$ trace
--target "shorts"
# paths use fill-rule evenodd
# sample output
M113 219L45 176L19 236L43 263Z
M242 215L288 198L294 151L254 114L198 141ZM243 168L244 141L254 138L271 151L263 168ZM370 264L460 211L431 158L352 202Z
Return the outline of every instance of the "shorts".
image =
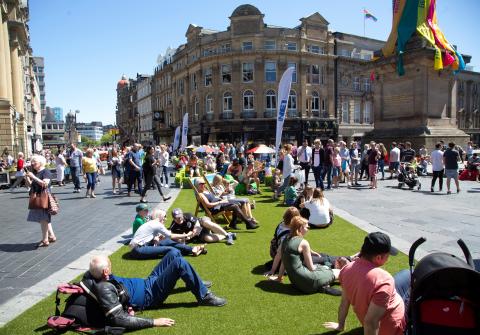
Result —
M399 168L399 162L390 162L389 165L389 170L392 171L397 171Z
M369 175L371 178L375 176L376 176L378 168L378 165L376 164L369 164Z
M360 168L360 164L358 163L352 163L351 166L351 173L359 173Z
M340 167L335 166L333 167L332 168L332 177L338 177L340 173Z
M457 179L458 177L458 170L456 169L445 169L445 176L448 178L452 178Z

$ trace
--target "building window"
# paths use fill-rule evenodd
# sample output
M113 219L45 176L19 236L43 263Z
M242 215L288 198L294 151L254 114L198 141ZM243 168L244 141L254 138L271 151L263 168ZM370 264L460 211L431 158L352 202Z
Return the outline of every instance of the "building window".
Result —
M223 64L225 65L221 65L221 71L222 79L222 83L231 83L231 65L227 64Z
M297 82L297 64L294 62L288 62L287 68L288 66L288 68L293 66L294 70L292 74L292 82L295 83Z
M370 92L371 89L370 80L369 78L364 78L363 81L363 88L364 92Z
M211 68L207 68L206 70L205 68L205 75L204 73L205 82L205 86L211 86L212 82L212 70Z
M184 90L185 92L184 85L184 81L182 78L179 82L179 95L184 95Z
M227 44L222 44L220 48L220 52L222 53L226 53L231 51L231 44L229 43L225 43Z
M361 118L360 117L360 101L356 100L354 102L354 123L360 123Z
M213 99L211 95L207 95L206 100L206 113L213 113Z
M325 99L321 99L321 110L323 115L325 116L325 115L327 111L326 101Z
M307 45L307 51L313 53L320 54L324 54L324 48L317 45Z
M320 69L318 65L309 65L307 68L307 83L312 84L319 84L320 82Z
M233 101L232 95L230 92L226 92L223 96L223 111L226 112L230 112L232 111Z
M264 49L267 50L275 50L276 48L276 41L274 40L266 40L264 43Z
M276 94L274 90L268 90L266 93L266 107L267 111L275 111L277 107L276 104Z
M253 111L254 109L254 95L253 91L249 90L246 90L243 95L243 111Z
M195 97L194 100L194 116L196 120L198 120L199 110L199 102L198 97Z
M193 90L196 91L197 89L197 84L196 75L194 72L191 76L191 85Z
M297 98L296 93L294 90L290 90L288 102L288 110L294 112L296 112L297 108Z
M253 49L253 42L251 41L244 41L242 44L242 51L252 51Z
M288 52L289 51L297 51L297 43L295 42L287 42L286 44Z
M342 105L342 123L349 123L349 105L348 101L343 101L341 107Z
M464 98L463 94L459 94L461 95L458 95L458 109L463 109L464 107Z
M360 91L360 81L359 77L354 77L353 84L353 90L356 91Z
M243 82L252 82L254 79L254 70L253 63L243 63L242 66L242 74Z
M312 91L311 106L311 110L312 114L318 116L319 114L320 101L318 93L314 91L313 93Z
M266 62L265 63L265 80L268 82L275 82L276 80L276 62L268 61Z
M371 124L372 122L371 114L372 110L372 102L370 101L366 101L364 107L364 117L363 122L366 124Z

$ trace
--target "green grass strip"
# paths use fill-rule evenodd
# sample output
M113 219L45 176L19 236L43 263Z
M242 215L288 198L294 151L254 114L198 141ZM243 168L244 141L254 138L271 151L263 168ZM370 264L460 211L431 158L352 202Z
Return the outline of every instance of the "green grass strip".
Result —
M228 300L228 305L219 308L209 307L197 307L196 301L193 295L185 290L183 282L179 281L174 293L168 298L162 309L145 311L140 314L146 317L168 317L177 321L173 328L149 329L136 332L135 334L279 334L334 334L321 327L324 321L336 321L340 298L322 294L304 295L291 286L287 280L282 284L265 280L263 264L269 260L269 243L275 227L280 221L286 207L271 199L272 193L265 190L264 194L253 196L257 206L253 213L262 226L254 231L247 231L242 223L235 245L230 246L220 243L208 245L208 254L197 258L186 257L204 279L214 281L212 291ZM358 251L366 233L336 215L333 225L327 229L310 231L307 237L313 249L333 255L351 255ZM45 326L47 317L54 313L54 293L0 329L0 334L45 334L50 332ZM146 277L159 260L140 261L131 260L124 256L130 249L123 247L111 256L114 273L121 276L132 277ZM194 212L196 203L192 190L182 190L171 208L179 207L186 211ZM401 254L391 258L385 267L391 274L408 267L407 255ZM351 309L347 321L347 331L343 334L362 334L362 329ZM132 221L135 213L132 205Z

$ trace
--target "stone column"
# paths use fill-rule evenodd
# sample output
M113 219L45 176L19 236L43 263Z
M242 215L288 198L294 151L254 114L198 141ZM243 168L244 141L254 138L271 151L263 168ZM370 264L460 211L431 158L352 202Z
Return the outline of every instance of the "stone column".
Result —
M12 85L12 99L15 106L17 112L23 115L24 109L23 104L24 92L23 88L22 67L19 51L18 44L14 43L11 48L11 55L10 53L11 61Z
M4 62L5 70L4 75L5 73L6 87L6 97L9 102L13 101L12 100L12 91L11 72L10 53L9 36L7 24L6 19L2 24L0 33L3 35L3 45L0 46L2 50L0 54L0 58L2 58Z
M7 79L6 58L5 51L4 34L4 30L6 27L6 22L3 22L2 15L0 11L0 99L8 100Z

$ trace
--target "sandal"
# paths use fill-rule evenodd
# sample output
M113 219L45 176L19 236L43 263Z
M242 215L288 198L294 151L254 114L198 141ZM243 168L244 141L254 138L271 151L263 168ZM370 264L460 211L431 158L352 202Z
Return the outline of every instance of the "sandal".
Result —
M49 245L49 241L41 241L37 246L37 248L44 247L48 247Z
M49 237L48 241L51 243L55 243L57 240L56 236L52 236L54 237Z

